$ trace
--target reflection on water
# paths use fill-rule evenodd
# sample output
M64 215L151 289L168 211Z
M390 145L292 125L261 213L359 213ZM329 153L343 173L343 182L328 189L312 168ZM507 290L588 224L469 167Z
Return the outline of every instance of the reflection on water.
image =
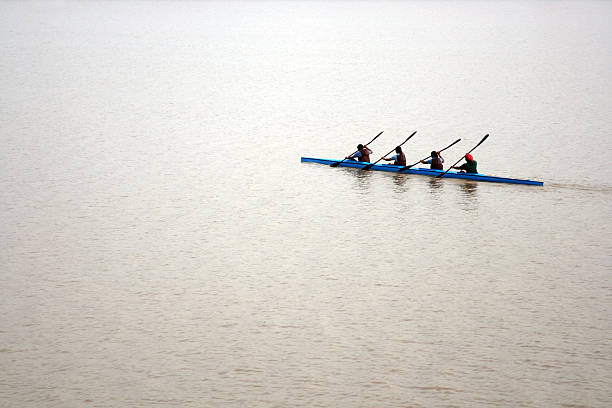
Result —
M460 187L462 192L463 197L469 197L473 198L477 196L478 182L467 181L465 182L460 183Z
M349 168L343 168L343 170L349 174L354 177L355 183L355 190L362 192L367 192L371 187L372 171L365 171L361 169Z
M439 178L435 177L430 177L428 183L430 188L429 192L437 196L442 190L445 181Z
M459 183L460 191L460 195L462 198L461 202L461 206L464 210L469 211L473 211L477 209L478 201L478 192L477 194L478 187L478 183L471 181L467 181Z
M408 191L409 190L408 186L409 186L408 182L408 177L404 175L395 173L393 176L393 182L395 186L394 191L396 193L404 193Z

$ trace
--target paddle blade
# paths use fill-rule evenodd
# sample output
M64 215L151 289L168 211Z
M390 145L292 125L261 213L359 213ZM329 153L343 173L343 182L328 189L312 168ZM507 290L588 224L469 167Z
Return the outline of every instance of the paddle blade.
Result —
M418 163L415 163L411 165L405 166L399 169L398 172L400 172L410 169L412 167L413 167L419 163L421 162L416 162Z
M372 168L374 164L372 163L373 164L369 164L362 168L362 170L366 170L366 171L371 169Z
M378 138L384 131L382 131L377 135L369 142L368 141L368 145L370 144Z
M489 136L489 134L486 134L483 138L479 144L485 141Z
M443 149L439 151L439 153L445 150L446 150L454 145L460 141L461 141L461 138L458 139L454 142L448 146Z

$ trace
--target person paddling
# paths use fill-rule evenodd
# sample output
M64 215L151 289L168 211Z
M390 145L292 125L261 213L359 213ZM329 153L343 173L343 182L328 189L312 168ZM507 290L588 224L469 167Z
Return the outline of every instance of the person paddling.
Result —
M406 158L402 150L401 146L397 146L395 149L396 154L390 158L383 157L382 159L386 161L393 161L393 165L401 166L405 166L406 164Z
M370 162L370 155L374 152L366 145L359 144L357 147L358 151L354 153L349 156L345 157L345 159L356 161L365 162Z
M426 164L430 164L430 168L432 169L443 170L443 166L444 160L440 153L432 150L431 154L431 158L428 160L421 160L421 163Z
M477 161L475 161L472 155L468 153L464 156L466 160L466 162L460 166L454 166L450 167L453 168L461 170L461 172L470 173L478 173L477 168Z

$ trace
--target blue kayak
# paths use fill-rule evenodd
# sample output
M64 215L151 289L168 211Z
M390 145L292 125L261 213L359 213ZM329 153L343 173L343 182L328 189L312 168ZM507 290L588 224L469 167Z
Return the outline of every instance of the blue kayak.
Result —
M501 177L486 175L478 173L465 173L450 171L443 175L443 178L452 178L478 181L502 183L533 185L542 186L544 182L527 179L518 179ZM329 165L340 162L339 167L348 167L360 169L371 163L352 161L343 161L305 157L301 157L301 162L309 162ZM412 168L401 171L402 174L411 174L435 177L439 175L445 171L425 168ZM396 173L405 166L375 164L369 169L373 171L383 171Z

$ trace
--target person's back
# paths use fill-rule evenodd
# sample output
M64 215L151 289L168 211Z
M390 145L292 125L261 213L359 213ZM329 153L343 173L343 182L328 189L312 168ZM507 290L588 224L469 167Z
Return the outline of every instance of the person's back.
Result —
M370 150L366 144L365 146L361 144L360 143L357 147L358 151L347 157L345 158L348 159L363 162L370 162L370 154L373 153L371 149Z
M465 157L466 161L465 163L458 167L453 167L457 169L458 169L467 173L478 173L477 168L477 161L474 160L472 155L468 153Z
M394 165L402 166L406 166L406 158L401 148L401 146L397 146L399 147L396 147L396 155L392 158L394 158Z
M366 146L365 145L361 151L361 157L360 161L365 162L370 162L370 153L372 153L372 151Z
M431 155L431 159L427 160L422 160L421 163L426 164L430 164L430 168L433 169L439 170L443 170L443 166L444 160L441 155L437 152L432 150Z
M393 165L404 166L406 166L406 159L405 155L402 150L401 146L397 146L395 150L396 154L390 158L383 157L382 159L388 161L393 161Z

